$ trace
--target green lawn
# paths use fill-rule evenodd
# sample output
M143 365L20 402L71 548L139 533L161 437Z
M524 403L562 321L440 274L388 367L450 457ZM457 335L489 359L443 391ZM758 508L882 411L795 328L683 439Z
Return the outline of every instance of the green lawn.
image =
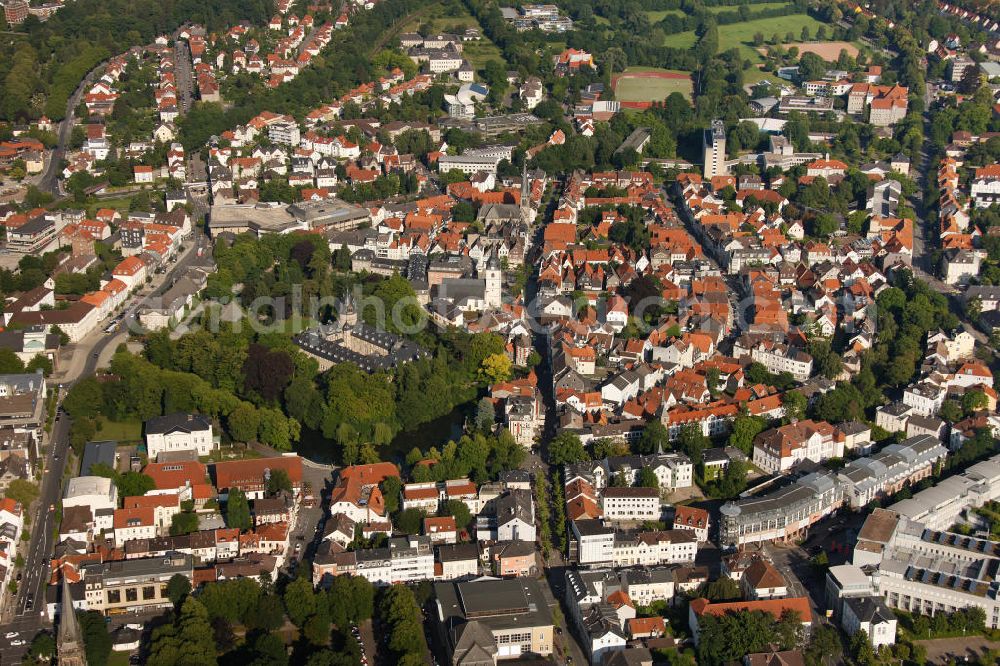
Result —
M766 80L779 85L785 82L770 72L765 72L756 68L752 68L752 69L744 71L744 84L754 84Z
M95 435L95 440L115 440L119 442L126 442L141 441L142 437L142 422L138 420L134 420L119 422L110 421L103 417L99 417L99 422L100 428Z
M130 654L127 652L118 652L112 651L109 656L107 662L107 666L128 666Z
M456 33L464 31L468 27L479 27L478 21L462 6L461 12L449 14L442 3L429 9L418 17L410 21L402 28L400 32L417 32L420 26L425 24L432 25L432 32L445 33Z
M780 1L774 1L776 2L754 3L748 5L752 13L755 12L779 8L792 3ZM719 5L706 8L713 13L720 13L726 11L733 11L738 10L738 6L730 5Z
M694 31L684 32L665 36L664 46L685 50L693 47L697 41L697 37Z
M672 92L679 92L691 100L693 88L690 78L683 79L629 78L625 78L618 81L615 90L615 99L622 101L664 101ZM682 72L649 67L634 67L626 69L625 74L632 72L647 72L651 71L679 73L689 75L689 72Z
M795 40L799 39L802 28L807 27L812 37L823 23L805 14L793 14L779 17L719 26L719 47L723 50L738 46L743 56L757 62L763 60L752 44L755 33L760 32L767 41L776 33L782 41L788 31L794 35ZM664 46L676 48L689 48L695 44L697 39L693 31L666 36Z
M485 38L479 41L465 42L463 46L463 53L474 69L478 71L483 69L488 61L493 60L497 60L501 62L506 62L499 48L490 41Z
M88 205L88 209L92 208L95 213L98 209L107 208L116 209L124 214L128 213L133 196L130 196L99 199L94 204Z

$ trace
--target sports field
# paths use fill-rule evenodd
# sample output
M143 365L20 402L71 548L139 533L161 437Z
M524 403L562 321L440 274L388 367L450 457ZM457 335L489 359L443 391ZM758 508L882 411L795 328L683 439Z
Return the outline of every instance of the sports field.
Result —
M793 47L797 48L800 54L808 52L816 54L830 63L838 60L841 50L846 50L851 57L856 57L859 52L858 46L850 42L840 41L829 41L827 42L802 42L782 44L783 49L787 50ZM762 47L757 50L764 55L767 51L767 47Z
M689 72L647 67L629 67L621 74L615 75L612 79L612 84L615 94L615 98L628 108L647 108L651 103L662 101L674 92L680 92L690 101L692 95L693 87Z

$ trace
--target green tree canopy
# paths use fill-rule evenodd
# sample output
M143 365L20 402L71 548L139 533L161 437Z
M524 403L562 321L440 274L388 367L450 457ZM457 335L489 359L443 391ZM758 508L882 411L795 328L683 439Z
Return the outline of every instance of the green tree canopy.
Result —
M588 455L578 435L565 431L556 436L549 444L548 449L548 455L549 463L555 465L578 462L588 459Z
M252 525L250 510L248 501L244 492L237 488L230 488L228 494L226 505L226 522L229 527L239 529L242 531L250 529Z

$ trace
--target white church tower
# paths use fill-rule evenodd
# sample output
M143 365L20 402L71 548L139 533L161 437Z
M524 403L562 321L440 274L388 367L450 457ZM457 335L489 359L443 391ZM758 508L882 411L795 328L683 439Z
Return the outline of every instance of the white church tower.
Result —
M495 252L493 252L487 262L484 273L485 283L484 301L487 307L492 308L499 308L502 304L502 271L500 261Z

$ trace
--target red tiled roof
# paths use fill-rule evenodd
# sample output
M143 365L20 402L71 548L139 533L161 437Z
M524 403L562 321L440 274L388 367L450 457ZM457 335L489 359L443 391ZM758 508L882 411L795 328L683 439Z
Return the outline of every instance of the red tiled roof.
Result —
M665 625L663 617L646 617L640 618L629 618L626 622L627 631L632 635L642 634L643 635L656 633L662 635L665 631Z
M244 487L258 485L262 485L265 471L280 469L285 471L293 485L300 485L303 477L302 459L297 456L280 456L276 457L220 462L215 464L214 468L217 488L222 489L227 489L231 487Z
M811 613L808 599L804 597L795 597L780 599L718 603L714 604L708 600L703 598L694 599L690 603L691 610L698 616L705 614L720 616L730 612L751 611L759 611L771 614L775 619L779 619L784 611L789 610L797 612L802 622L811 622Z
M129 508L117 509L114 511L113 524L114 529L120 529L128 527L130 522L137 519L142 526L150 526L154 524L154 509L151 507L137 507L135 508Z
M423 526L424 535L428 534L457 531L456 522L454 516L446 516L444 517L428 517L424 519Z
M708 526L709 518L709 514L706 510L694 507L682 505L677 505L675 511L674 526L680 525L697 528L704 528Z
M123 501L123 509L129 509L167 507L178 507L180 502L179 495L175 494L155 494L157 495L133 496L125 497Z
M166 463L149 463L142 472L153 479L157 489L167 489L180 488L188 484L195 486L205 484L207 477L207 467L198 461L179 461Z

